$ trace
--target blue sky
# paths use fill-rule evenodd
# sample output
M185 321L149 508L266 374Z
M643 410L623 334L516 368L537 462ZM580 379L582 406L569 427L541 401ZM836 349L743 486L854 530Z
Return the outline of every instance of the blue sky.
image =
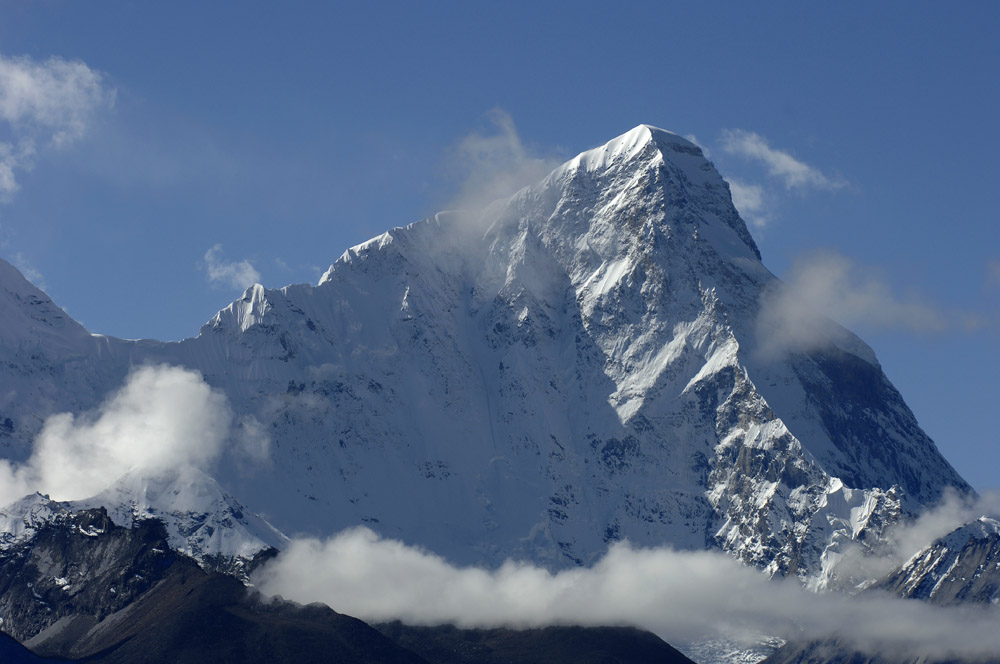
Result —
M242 282L253 276L270 288L316 279L347 247L447 206L465 177L456 147L468 135L497 133L495 108L507 113L528 156L566 158L646 122L694 137L741 193L740 204L770 270L787 278L820 265L832 285L823 304L874 347L887 373L948 458L980 490L999 486L1000 437L992 420L1000 392L1000 217L997 194L1000 103L1000 3L771 3L573 2L145 3L0 0L0 158L0 255L18 266L91 331L126 337L183 338L240 294Z

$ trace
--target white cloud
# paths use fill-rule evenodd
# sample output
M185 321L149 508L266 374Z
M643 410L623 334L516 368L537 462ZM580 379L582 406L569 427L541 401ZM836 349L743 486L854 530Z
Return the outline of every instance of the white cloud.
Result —
M517 131L512 117L507 111L497 108L489 112L486 117L491 129L487 132L473 132L462 139L450 155L449 169L458 177L459 183L456 196L448 206L455 210L477 213L491 203L514 193L523 187L539 181L562 162L555 157L543 155L523 143Z
M743 218L758 228L763 228L770 220L770 211L766 201L766 196L764 190L761 186L749 183L736 178L728 178L733 203Z
M233 430L233 415L225 396L209 387L198 372L166 365L137 367L127 378L122 388L110 396L97 411L80 415L64 413L49 417L34 443L31 457L23 465L0 461L0 506L35 491L49 494L54 500L73 500L87 498L100 492L124 474L131 471L155 473L192 467L206 470L231 446L236 460L246 456L253 460L265 456L268 442L253 420L245 419Z
M10 141L0 142L0 194L8 197L17 190L16 172L33 168L38 150L49 146L62 147L82 137L98 112L112 106L115 100L115 90L106 83L103 75L79 61L70 61L55 57L40 62L27 57L9 57L0 55L0 117Z
M735 129L733 130L723 130L721 139L722 150L730 154L759 161L764 164L771 176L780 179L788 189L797 188L813 188L830 190L840 188L846 184L843 180L829 177L816 168L797 159L790 154L771 147L765 138L754 132Z
M923 512L915 519L898 524L885 534L884 541L874 555L859 546L845 547L841 558L837 563L834 573L844 587L851 588L864 579L880 578L905 562L935 540L984 515L1000 515L1000 494L988 492L974 497L962 495L952 490L945 493L939 504Z
M915 296L904 297L894 293L888 283L870 270L866 270L841 255L827 252L797 261L783 283L776 283L763 297L757 321L758 338L763 352L768 355L790 350L804 351L825 345L840 332L828 323L829 317L847 327L859 326L927 333L975 329L980 322L972 315L944 311Z
M439 556L380 537L366 528L356 528L324 541L313 539L296 540L254 579L261 591L303 602L321 601L342 612L375 621L397 619L416 624L454 623L462 627L631 624L646 628L672 643L692 642L706 637L743 635L750 640L763 634L798 639L838 637L857 647L934 656L1000 654L1000 631L996 630L997 610L949 609L882 596L851 597L837 593L813 594L794 581L772 580L718 552L680 552L668 548L642 549L618 542L592 568L575 568L553 573L531 565L508 562L496 570L453 566Z
M217 244L207 250L204 256L204 264L209 282L213 285L220 286L227 286L237 289L244 289L261 281L261 275L248 260L236 261L227 263L222 260L222 244Z
M18 190L19 186L16 179L16 170L30 170L34 163L34 147L33 142L27 139L21 139L16 146L9 143L0 142L0 196L7 198Z

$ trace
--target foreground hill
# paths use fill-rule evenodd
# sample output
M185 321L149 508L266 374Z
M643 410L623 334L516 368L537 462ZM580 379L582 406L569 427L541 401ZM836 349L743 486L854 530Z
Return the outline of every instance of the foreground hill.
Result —
M508 630L479 631L450 628L409 628L399 625L376 628L319 604L304 606L262 597L231 576L202 569L195 560L170 549L167 530L159 520L142 520L129 529L114 525L104 509L83 510L40 526L32 537L0 553L0 608L4 631L32 649L32 653L9 638L0 640L3 662L43 662L58 657L105 664L143 662L310 662L440 664L483 664L543 661L637 664L652 661L683 664L689 661L648 631L620 628L554 628L522 631Z

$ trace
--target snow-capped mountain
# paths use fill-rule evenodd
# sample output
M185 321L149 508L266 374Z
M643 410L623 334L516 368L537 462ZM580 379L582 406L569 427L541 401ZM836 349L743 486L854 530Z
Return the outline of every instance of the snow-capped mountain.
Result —
M101 343L51 301L48 296L25 279L12 265L0 260L0 372L0 456L20 460L26 456L32 439L48 416L61 411L79 411L97 404L108 389L122 380L121 367L99 361Z
M982 516L939 538L912 556L904 563L861 591L860 595L885 594L947 606L962 605L995 605L1000 599L1000 520L986 516ZM981 655L965 659L956 655L940 658L897 653L885 648L874 648L862 653L849 638L840 638L786 644L772 652L761 664L844 664L858 662L873 664L960 664L964 662L995 661L995 657L987 659Z
M9 266L0 275L3 309L18 330L0 335L4 381L16 387L0 396L0 436L13 457L23 457L46 415L95 406L137 364L166 362L198 370L240 413L254 416L272 440L267 466L253 474L222 462L216 478L286 533L330 533L359 522L462 563L498 563L508 557L529 558L555 567L592 562L614 540L689 548L721 547L749 564L822 584L844 542L876 537L900 516L936 499L945 487L970 490L926 436L863 342L830 321L822 323L829 342L807 351L767 352L757 323L766 294L777 284L732 203L729 187L697 146L670 132L643 125L564 164L540 182L482 210L451 212L387 232L342 254L315 286L253 287L208 322L197 337L172 344L88 336Z
M281 550L287 543L287 538L259 516L250 512L201 470L189 469L156 474L128 473L100 494L84 500L58 502L36 492L0 510L0 550L7 550L32 540L40 529L48 525L65 523L82 510L105 508L111 520L119 527L132 528L142 520L155 519L162 523L171 549L196 559L203 566L245 578L248 566L258 554L269 549Z
M938 604L974 603L995 604L1000 600L1000 521L983 515L978 519L962 526L934 542L910 558L906 563L879 582L876 587L904 597L926 600Z

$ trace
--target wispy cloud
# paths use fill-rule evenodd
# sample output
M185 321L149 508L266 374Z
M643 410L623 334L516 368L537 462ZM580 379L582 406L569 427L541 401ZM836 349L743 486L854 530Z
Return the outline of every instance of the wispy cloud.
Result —
M834 570L834 584L850 589L862 580L882 577L905 562L932 542L983 515L1000 515L1000 493L988 492L975 496L964 495L953 491L946 491L940 502L913 519L899 523L885 534L884 540L874 553L857 544L846 546Z
M736 156L761 162L766 168L769 175L782 181L787 189L802 188L810 188L831 190L841 188L847 184L841 179L827 176L817 168L800 161L787 152L771 147L766 139L757 133L739 129L723 130L721 138L721 147L724 152Z
M357 528L327 540L305 539L295 541L254 580L262 591L303 602L323 601L339 611L370 620L398 619L417 624L452 623L468 627L509 625L519 627L565 624L599 625L630 624L645 627L672 643L692 642L706 637L743 635L749 639L767 634L796 639L839 638L856 647L914 656L1000 655L1000 632L994 628L999 614L993 609L949 609L884 596L850 597L838 593L816 594L805 590L794 580L773 580L721 553L637 548L618 542L592 568L575 568L555 573L531 565L509 562L495 570L454 566L434 554L380 537L367 528Z
M460 140L451 152L448 167L458 181L457 192L449 206L456 210L476 212L486 207L489 203L512 194L525 186L540 180L562 161L522 142L511 114L497 107L486 114L487 130L472 132Z
M209 281L213 286L231 287L237 289L243 289L261 281L261 275L248 260L225 262L222 257L222 244L216 244L205 252L203 259L203 264Z
M0 505L5 505L33 491L42 491L57 500L83 499L98 493L127 472L135 470L152 473L194 467L207 471L225 450L231 449L236 461L259 462L266 458L270 440L255 420L245 418L236 423L227 398L206 384L199 373L178 367L161 365L140 367L130 374L122 388L113 394L95 411L78 415L63 413L49 418L34 442L31 457L23 465L0 460Z
M0 55L0 118L10 139L0 143L0 195L8 198L18 189L17 172L30 170L34 165L39 151L49 147L63 147L82 137L99 111L113 106L116 92L106 81L103 75L79 61L70 61L55 57L40 62L27 57L11 57Z
M828 344L837 333L827 320L832 319L847 327L861 326L886 330L897 330L921 333L937 333L953 330L974 330L981 324L978 318L971 314L948 311L914 295L902 296L894 292L888 283L872 270L865 269L840 254L824 253L796 261L784 282L777 283L764 295L757 321L758 337L763 352L769 356L789 350L802 351Z
M771 219L771 213L763 187L735 178L728 178L733 203L743 218L757 228L764 228Z

